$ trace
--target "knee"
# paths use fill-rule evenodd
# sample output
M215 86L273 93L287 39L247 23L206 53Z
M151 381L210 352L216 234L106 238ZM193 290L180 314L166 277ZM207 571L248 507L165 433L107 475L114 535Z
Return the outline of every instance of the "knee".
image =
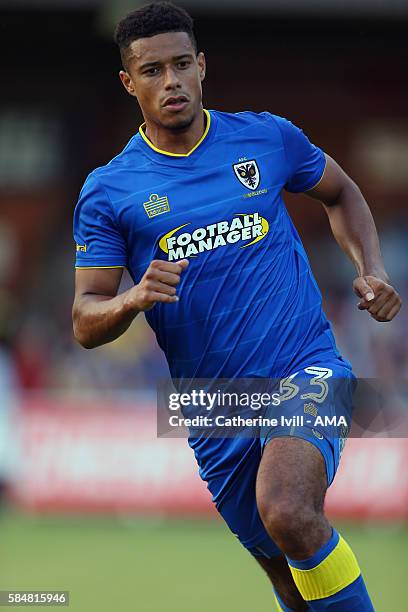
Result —
M289 496L274 500L269 503L266 499L258 502L258 509L263 523L267 532L285 554L290 554L294 550L303 549L307 542L311 532L321 519L318 515L315 509L302 504L301 500Z

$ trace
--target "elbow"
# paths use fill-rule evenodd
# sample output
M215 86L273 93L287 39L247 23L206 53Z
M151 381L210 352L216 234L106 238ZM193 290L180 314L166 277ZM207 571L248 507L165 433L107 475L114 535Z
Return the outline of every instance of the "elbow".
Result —
M90 339L80 333L74 327L74 337L78 344L80 344L83 348L87 349L91 349L96 347L98 345L91 342Z
M95 348L96 345L93 344L88 336L73 322L73 334L74 338L78 344L80 344L83 348L88 349Z
M83 325L81 325L81 319L80 314L74 303L72 313L73 335L76 342L86 349L91 349L96 347L97 345L91 341L90 333L89 335Z

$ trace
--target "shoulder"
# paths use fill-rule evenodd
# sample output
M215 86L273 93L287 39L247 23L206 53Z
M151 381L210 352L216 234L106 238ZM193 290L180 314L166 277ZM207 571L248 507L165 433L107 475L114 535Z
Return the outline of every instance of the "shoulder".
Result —
M120 177L121 173L128 171L131 168L135 169L144 163L138 144L138 134L135 134L129 141L120 153L115 156L107 163L94 169L87 177L85 184L89 181L92 183L97 182L103 184L112 177Z
M270 142L279 143L285 151L290 151L295 147L303 147L311 144L302 129L284 117L265 111L258 113L250 111L246 111L235 113L225 113L216 111L216 115L218 122L225 128L220 130L222 134L234 133L248 137L255 133L257 137L265 138Z
M291 123L284 118L266 111L261 112L259 113L251 111L243 111L235 113L231 113L218 111L210 111L217 119L220 125L230 129L231 131L239 129L253 128L268 129L278 132L287 125Z
M130 140L121 152L104 165L97 167L89 173L84 182L80 194L80 200L84 198L98 200L99 202L106 201L107 203L115 201L116 197L121 197L129 191L134 185L134 173L146 163L141 153L138 143L138 135L136 134Z

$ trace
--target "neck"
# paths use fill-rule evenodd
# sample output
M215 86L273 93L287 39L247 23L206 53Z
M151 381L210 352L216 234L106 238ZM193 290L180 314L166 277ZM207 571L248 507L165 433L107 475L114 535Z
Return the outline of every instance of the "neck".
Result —
M172 130L151 122L147 118L144 130L146 136L155 147L163 151L176 154L187 154L192 150L203 135L206 127L206 123L207 119L205 114L201 108L194 120L187 128L179 130Z

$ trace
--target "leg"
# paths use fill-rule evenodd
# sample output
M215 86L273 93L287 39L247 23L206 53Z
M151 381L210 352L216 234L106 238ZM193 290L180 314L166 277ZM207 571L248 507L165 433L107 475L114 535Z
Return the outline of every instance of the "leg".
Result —
M327 484L326 472L324 460L319 450L307 441L293 437L273 438L267 445L259 467L256 486L256 494L258 509L266 530L282 551L289 557L297 559L304 559L309 557L328 541L331 535L331 528L323 512L323 507Z
M258 509L262 520L268 533L286 556L295 583L312 610L353 611L373 611L357 562L351 550L342 538L330 526L323 512L324 499L327 486L325 462L317 444L307 440L293 437L271 438L265 449L258 472L256 487Z
M270 580L273 586L275 591L283 602L292 610L298 612L308 610L308 606L301 596L296 586L289 568L288 564L284 555L281 555L270 558L260 557L255 557L259 564L264 569Z

